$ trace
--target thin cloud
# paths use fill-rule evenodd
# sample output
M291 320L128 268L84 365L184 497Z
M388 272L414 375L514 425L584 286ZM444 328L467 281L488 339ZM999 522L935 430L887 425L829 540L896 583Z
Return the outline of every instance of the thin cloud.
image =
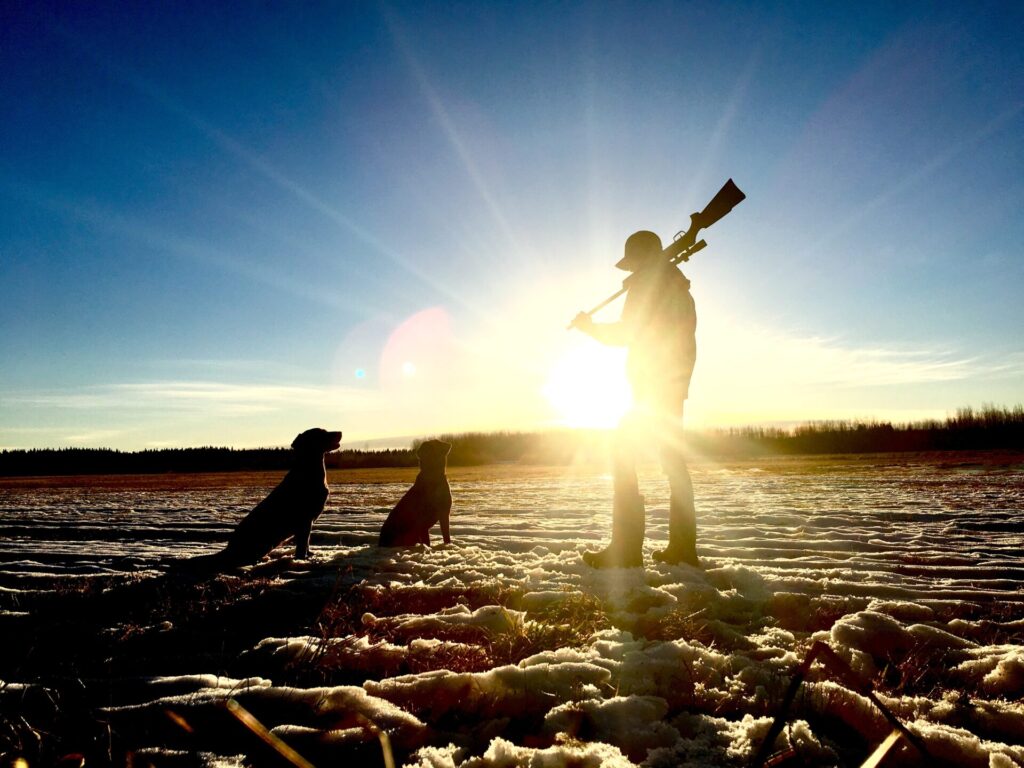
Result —
M966 379L987 373L991 368L975 358L959 357L947 350L847 346L835 339L815 338L789 338L781 341L783 363L792 363L797 374L808 383L841 386L878 386L898 384L915 384Z
M991 371L992 378L1008 378L1024 376L1024 351L1009 353L1002 357L998 363L993 364Z
M709 392L719 392L722 387L732 390L749 388L751 376L756 376L758 390L794 390L810 388L866 388L913 385L985 378L1013 367L1021 371L1020 361L967 356L952 349L944 348L870 344L859 345L837 338L794 335L766 329L751 331L735 327L706 327L699 337L701 350L698 365L700 379L714 381L715 385Z
M344 403L347 409L372 408L378 397L372 391L341 387L250 384L242 384L206 381L159 381L102 385L73 390L54 390L46 392L11 392L0 395L0 402L10 405L86 410L108 409L119 410L162 408L170 410L207 412L213 409L225 413L280 411L298 407L331 402Z
M124 434L121 430L94 430L73 434L68 434L63 436L63 441L72 444L79 444L94 443L110 439Z
M146 365L152 368L158 368L178 370L183 368L203 370L211 373L216 372L238 372L268 374L280 376L287 374L300 374L305 370L298 366L267 359L250 359L238 358L234 359L194 358L160 358L147 361Z

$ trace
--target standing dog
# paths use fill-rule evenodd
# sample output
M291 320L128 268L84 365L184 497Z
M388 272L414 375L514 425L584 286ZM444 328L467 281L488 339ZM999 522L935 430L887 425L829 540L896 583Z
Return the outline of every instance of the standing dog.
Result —
M216 554L197 557L186 561L188 568L205 566L216 571L255 563L291 537L294 541L296 559L307 559L312 525L322 512L329 494L324 463L324 454L339 448L343 433L314 428L297 435L291 446L295 453L293 466L278 486L241 521L230 537L224 550Z
M380 547L397 547L410 546L422 543L429 546L429 530L435 523L439 523L444 542L448 544L451 540L449 527L452 498L449 484L445 473L447 457L451 449L451 444L438 440L429 440L420 445L417 453L420 463L420 470L413 485L389 514L381 530L379 543Z

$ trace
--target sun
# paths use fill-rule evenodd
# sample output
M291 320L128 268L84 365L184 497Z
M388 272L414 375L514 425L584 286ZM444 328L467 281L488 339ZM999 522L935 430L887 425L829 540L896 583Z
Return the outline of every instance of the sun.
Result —
M624 372L624 350L601 346L588 340L584 340L569 348L552 367L542 391L549 404L554 410L557 422L567 427L600 428L613 428L631 406L632 398Z

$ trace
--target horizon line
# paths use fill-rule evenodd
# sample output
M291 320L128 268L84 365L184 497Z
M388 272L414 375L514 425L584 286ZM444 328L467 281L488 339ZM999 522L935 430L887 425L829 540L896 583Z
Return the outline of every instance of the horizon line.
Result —
M963 416L976 416L993 412L1004 415L1024 416L1024 404L1000 405L986 403L979 407L962 406L948 412L944 418L928 418L902 421L874 418L837 418L779 419L735 425L704 426L684 429L688 432L700 434L729 433L760 429L776 429L790 433L799 426L891 426L897 429L946 425ZM553 425L529 429L492 429L449 431L434 431L427 433L352 440L337 450L372 451L395 450L411 450L418 441L445 436L455 438L473 435L491 436L502 435L541 435L561 433L612 433L616 427L597 427ZM139 453L147 451L216 449L221 450L266 450L287 449L288 445L283 443L275 445L156 445L134 449L115 448L107 446L82 446L70 445L24 448L0 446L0 453L73 450L84 451L108 451L124 453Z

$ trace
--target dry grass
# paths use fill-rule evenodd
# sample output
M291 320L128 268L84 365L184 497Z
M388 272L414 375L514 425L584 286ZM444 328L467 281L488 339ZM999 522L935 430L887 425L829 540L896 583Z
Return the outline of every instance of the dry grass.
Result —
M382 667L380 658L367 658L365 667L349 654L332 651L329 643L323 643L323 652L302 660L306 677L312 672L325 681L408 674L443 669L455 672L482 672L498 666L512 664L542 651L583 645L595 631L610 626L603 605L594 597L566 591L566 598L527 615L525 622L509 621L510 631L496 632L474 625L434 625L429 628L407 629L382 621L364 626L363 615L369 613L380 619L408 614L428 615L459 605L473 610L486 606L498 605L511 610L519 610L523 591L492 585L459 589L385 588L356 586L338 592L328 601L316 623L320 638L366 637L373 642L404 644L415 639L442 640L425 654L405 653L402 658Z
M31 766L53 765L69 754L82 754L90 765L128 764L118 733L111 732L99 710L116 697L119 686L139 677L207 672L226 675L241 653L266 636L274 621L284 622L279 630L307 626L317 613L292 595L282 594L282 583L271 578L222 576L215 579L193 581L125 576L55 579L45 592L24 595L18 608L28 613L4 625L4 652L0 657L0 679L31 682L27 689L0 685L0 766L8 765L15 756L25 757Z
M36 675L54 692L51 702L38 701L32 711L0 708L0 754L34 754L33 765L56 762L66 752L80 752L101 763L118 749L116 734L111 735L95 712L96 691L86 693L75 680L93 677L168 673L173 653L182 656L181 672L196 672L198 659L213 661L202 670L231 672L230 663L271 632L269 616L282 623L280 635L292 637L309 634L328 640L358 637L404 645L416 637L444 640L427 652L396 654L390 663L373 654L334 653L327 642L273 677L275 684L359 684L368 679L445 669L455 672L484 672L546 650L585 646L594 632L611 627L607 606L591 595L567 591L563 598L527 613L525 622L512 622L509 631L491 632L478 626L453 626L413 632L397 629L393 623L362 624L365 612L384 619L405 614L428 615L460 604L470 610L495 605L522 611L524 591L493 584L462 588L374 587L337 583L333 592L311 596L302 610L283 617L277 608L295 603L297 596L272 577L241 578L230 576L192 582L126 576L55 581L41 612L31 618L35 644L19 669L12 669L17 652L0 661L0 679L24 679ZM894 658L871 683L886 694L943 697L948 666L939 650L923 646ZM723 649L721 628L694 604L625 628L650 640L685 640ZM867 748L863 737L829 716L830 706L800 699L793 711L811 722L813 730L852 756ZM733 700L715 703L712 714L728 717L773 714L789 681L782 673L768 684L752 708L739 691ZM992 605L986 614L993 638L1014 636L1013 616ZM684 683L673 711L707 711L707 702L700 701L695 674L688 690ZM818 614L806 617L809 626L826 629L841 615L840 603L823 602ZM488 740L477 722L443 724L466 729L467 738ZM536 723L515 723L525 740ZM59 637L75 636L71 647Z

